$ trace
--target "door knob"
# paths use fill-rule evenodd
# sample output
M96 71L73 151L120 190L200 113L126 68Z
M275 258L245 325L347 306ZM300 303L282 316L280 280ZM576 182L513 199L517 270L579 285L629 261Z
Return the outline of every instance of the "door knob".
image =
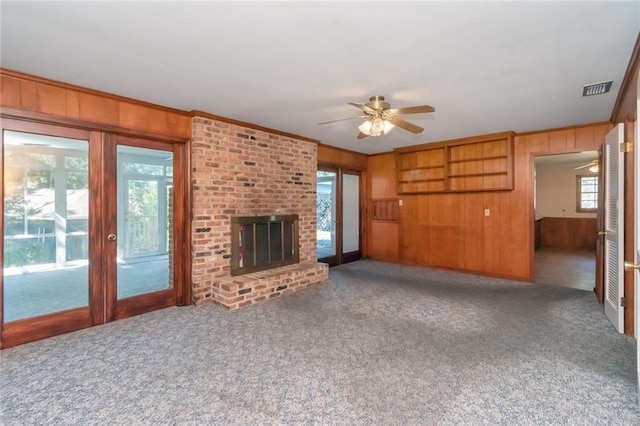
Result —
M636 264L631 262L625 261L624 264L624 270L627 271L640 270L640 264Z
M115 234L109 234L107 237L108 240L111 241L116 241L117 237Z
M598 236L607 235L607 231L599 231L598 234Z

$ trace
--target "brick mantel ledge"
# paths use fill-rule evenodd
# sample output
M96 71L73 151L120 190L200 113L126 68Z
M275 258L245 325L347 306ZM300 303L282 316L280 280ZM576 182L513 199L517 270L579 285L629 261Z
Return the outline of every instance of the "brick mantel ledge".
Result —
M285 294L296 292L314 285L328 282L328 264L313 262L301 262L296 264L259 272L232 277L226 277L216 278L212 285L213 297L197 301L198 304L210 301L233 310Z

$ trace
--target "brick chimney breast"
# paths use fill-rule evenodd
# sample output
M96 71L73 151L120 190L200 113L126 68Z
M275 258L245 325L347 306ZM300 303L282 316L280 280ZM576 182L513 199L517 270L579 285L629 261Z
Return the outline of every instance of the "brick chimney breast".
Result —
M317 146L313 143L201 117L193 117L192 122L192 242L192 293L195 304L211 301L233 310L328 281L328 266L317 262L316 245L316 192ZM299 218L299 263L265 271L233 277L230 271L231 245L231 216L260 216L297 214Z

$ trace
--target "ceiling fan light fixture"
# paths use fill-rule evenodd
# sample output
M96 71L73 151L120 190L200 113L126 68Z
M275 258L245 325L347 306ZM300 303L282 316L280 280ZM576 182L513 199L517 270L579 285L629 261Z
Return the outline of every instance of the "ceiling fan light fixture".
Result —
M391 122L375 117L377 118L372 118L362 123L358 128L362 133L367 135L376 137L381 135L386 134L395 127Z
M372 120L367 120L361 124L358 128L362 133L370 136L372 134L370 134L372 127Z
M383 134L384 130L384 122L382 119L378 118L374 118L372 121L372 125L370 131L370 135L373 136L379 136Z
M389 103L385 101L383 96L371 96L368 103L363 103L349 102L349 105L356 107L365 114L361 116L352 118L365 118L367 119L358 126L359 132L356 139L362 139L371 136L375 137L385 135L396 127L414 134L419 134L425 129L401 118L400 115L429 113L435 111L434 107L427 105L419 105L415 106L391 109ZM327 124L332 122L346 120L342 119L317 124Z

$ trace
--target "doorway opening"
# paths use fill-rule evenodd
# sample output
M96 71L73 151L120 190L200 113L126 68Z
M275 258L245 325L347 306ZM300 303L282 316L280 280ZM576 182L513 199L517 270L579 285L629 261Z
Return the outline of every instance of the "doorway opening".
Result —
M539 156L535 157L534 193L535 235L534 283L566 287L587 291L594 291L596 284L596 249L598 230L597 212L599 200L599 154L595 150L576 153Z
M318 260L333 266L361 259L361 188L360 172L337 168L320 168L317 172L317 256Z

